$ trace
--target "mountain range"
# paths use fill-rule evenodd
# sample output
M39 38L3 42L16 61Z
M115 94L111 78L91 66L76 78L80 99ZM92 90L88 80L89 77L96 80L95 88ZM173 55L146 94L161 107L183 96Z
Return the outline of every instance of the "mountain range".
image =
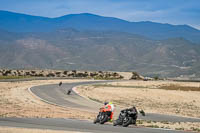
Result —
M55 18L50 18L35 16L28 15L16 13L5 11L0 11L0 29L3 29L8 31L17 32L47 32L54 31L58 29L73 28L79 30L85 30L108 31L113 31L126 32L140 35L148 37L154 39L165 39L178 37L182 37L193 42L199 43L200 41L200 30L194 28L187 25L174 25L157 23L148 21L144 22L131 22L111 17L105 17L87 13L77 14L72 14L59 17Z
M199 70L200 66L200 32L199 30L186 25L177 25L163 24L151 22L130 22L116 18L106 17L85 13L68 15L56 18L48 18L21 14L4 11L0 11L0 68L40 69L64 69L95 70L126 71L136 71L146 76L176 77L199 78L200 74Z

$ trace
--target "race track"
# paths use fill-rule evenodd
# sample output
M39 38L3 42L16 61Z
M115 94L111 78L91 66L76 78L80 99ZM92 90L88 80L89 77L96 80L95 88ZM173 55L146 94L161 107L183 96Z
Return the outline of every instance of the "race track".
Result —
M97 133L108 132L139 133L156 133L160 132L167 133L176 133L180 131L165 130L161 129L141 128L134 127L134 128L113 127L112 125L95 125L90 121L85 121L66 119L44 119L22 118L1 118L0 121L0 126L12 126L16 127L35 128L48 129L61 130L89 132L93 132ZM71 89L76 86L80 85L105 82L106 81L95 81L91 82L85 82L75 83L63 84L63 85L59 87L56 83L56 85L46 85L33 87L29 90L34 94L42 100L51 104L54 104L59 106L76 108L81 110L85 110L97 113L99 108L103 105L101 104L84 98L80 96L73 92L69 95L66 94L69 89ZM141 119L156 121L161 121L182 122L200 122L200 119L172 116L157 114L147 114L145 117L139 116L140 120ZM118 109L117 107L116 115L120 111L119 107Z
M83 132L102 133L184 133L180 131L165 130L159 129L145 128L141 128L133 127L135 128L130 127L130 128L119 127L115 127L111 125L105 124L107 125L102 125L98 124L96 125L89 121L74 120L68 119L50 119L32 118L0 118L0 125L3 126L17 127L28 128L45 129L73 131Z

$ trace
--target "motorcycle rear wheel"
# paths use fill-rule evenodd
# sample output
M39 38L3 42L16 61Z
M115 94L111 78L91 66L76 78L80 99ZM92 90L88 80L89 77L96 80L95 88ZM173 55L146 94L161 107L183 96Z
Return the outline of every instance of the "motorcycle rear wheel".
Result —
M132 121L133 121L131 117L126 117L125 120L126 118L125 122L124 119L122 125L124 127L128 127L131 123L132 125Z

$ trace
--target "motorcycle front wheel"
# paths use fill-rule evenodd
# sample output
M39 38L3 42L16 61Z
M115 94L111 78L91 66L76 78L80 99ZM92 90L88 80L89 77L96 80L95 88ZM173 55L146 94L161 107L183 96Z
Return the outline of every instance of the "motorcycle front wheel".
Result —
M103 124L108 121L108 117L105 113L101 113L103 114L100 116L100 122L98 123Z

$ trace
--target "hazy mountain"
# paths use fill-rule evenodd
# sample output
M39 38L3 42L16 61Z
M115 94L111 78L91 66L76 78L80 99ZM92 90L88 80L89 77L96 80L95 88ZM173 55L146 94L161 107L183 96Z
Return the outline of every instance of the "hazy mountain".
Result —
M69 69L92 70L102 70L125 71L136 71L145 75L153 76L157 75L165 77L175 77L185 75L188 77L200 77L199 67L200 69L200 46L192 43L182 38L175 38L158 41L152 40L139 35L121 32L107 31L81 31L69 28L71 29L62 29L50 32L42 33L37 32L27 33L13 33L0 30L0 68L38 68Z
M166 39L171 38L182 37L193 42L199 43L200 41L200 31L194 28L187 25L175 25L165 24L150 22L131 22L115 18L109 17L104 17L92 14L85 13L81 14L73 14L60 17L56 18L48 18L28 15L4 11L0 11L0 28L8 31L17 32L48 32L60 29L67 28L73 28L78 30L82 30L111 31L125 32L137 34L148 37L152 39Z

